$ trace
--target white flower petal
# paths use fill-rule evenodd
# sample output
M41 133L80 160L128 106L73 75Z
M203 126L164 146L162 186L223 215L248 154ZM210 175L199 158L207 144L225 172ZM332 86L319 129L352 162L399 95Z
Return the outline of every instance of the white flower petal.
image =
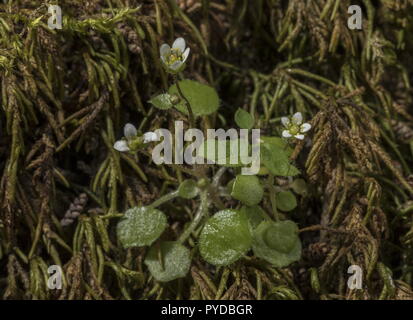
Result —
M311 125L309 123L305 123L301 125L300 128L300 132L303 133L307 132L311 129Z
M155 141L159 141L158 136L155 132L147 132L143 135L144 141L142 142L147 143Z
M128 139L135 137L137 134L137 130L133 124L127 123L124 127L124 136Z
M282 116L281 121L284 126L285 127L287 127L287 129L290 124L290 119L287 117L283 117Z
M287 130L285 130L282 132L282 136L285 138L289 138L292 137L291 133Z
M173 49L180 49L182 53L183 52L185 51L186 45L184 38L180 37L181 38L177 38L174 42L172 46Z
M184 63L187 59L189 55L190 51L190 50L189 46L188 49L187 47L183 53L182 58L183 58L182 62Z
M299 112L295 113L292 117L292 120L293 124L297 125L301 125L303 120L301 112Z
M129 149L127 142L124 140L118 140L120 141L116 141L114 145L114 149L121 152L125 152L130 151L130 147Z
M169 66L168 66L171 70L176 71L181 68L181 67L183 64L183 62L181 61L175 61L174 63Z
M298 134L294 136L296 138L300 140L302 140L306 137L302 134Z
M161 58L164 58L164 56L170 53L171 49L169 45L165 43L166 44L162 44L160 48L160 54Z

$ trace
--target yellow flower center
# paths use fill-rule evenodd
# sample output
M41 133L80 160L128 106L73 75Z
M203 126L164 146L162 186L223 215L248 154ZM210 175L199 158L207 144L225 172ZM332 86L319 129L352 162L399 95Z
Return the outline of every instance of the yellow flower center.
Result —
M138 150L143 143L143 138L139 137L135 137L128 141L128 145L132 152Z
M183 55L181 50L179 49L171 49L170 53L166 57L166 61L168 65L172 65L174 63L178 61L183 61Z
M300 127L297 125L292 125L289 129L290 134L295 135L299 133L300 133Z

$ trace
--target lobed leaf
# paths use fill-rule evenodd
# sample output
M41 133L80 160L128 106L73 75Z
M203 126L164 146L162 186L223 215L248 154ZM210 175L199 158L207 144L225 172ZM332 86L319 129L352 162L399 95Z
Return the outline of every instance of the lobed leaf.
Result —
M124 217L117 223L117 237L124 248L144 246L151 245L154 241L158 239L167 226L167 219L164 213L156 209L148 207L135 207L126 211Z
M277 267L284 267L300 259L301 255L301 243L297 233L298 229L295 223L291 221L284 221L278 222L268 221L264 221L256 228L253 234L253 251L256 256L265 260Z
M191 262L190 251L180 243L171 241L160 242L159 247L155 246L151 247L144 261L150 272L157 281L166 282L185 277L189 270ZM161 251L159 255L158 249ZM163 260L161 264L160 258Z
M217 93L215 89L211 87L192 80L179 80L179 85L185 98L189 101L194 115L199 116L208 115L213 113L218 110L219 104L219 98ZM175 106L181 113L188 114L187 108L185 105L185 101L181 101ZM179 95L178 88L177 90L176 83L169 88L169 94L174 94Z
M252 239L246 215L238 211L232 210L222 210L217 213L207 221L201 233L199 240L199 247L201 256L208 262L214 265L221 266L229 265L237 260L245 254L251 247Z

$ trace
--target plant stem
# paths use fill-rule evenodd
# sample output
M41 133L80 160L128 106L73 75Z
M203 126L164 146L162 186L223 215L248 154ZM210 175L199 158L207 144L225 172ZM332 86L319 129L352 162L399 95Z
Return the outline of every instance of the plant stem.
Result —
M153 208L155 208L161 205L166 202L171 200L177 197L178 195L178 190L171 192L163 196L155 201L151 204L149 206Z
M183 244L191 234L196 228L204 216L207 211L208 205L209 207L208 192L204 190L201 194L201 203L195 216L193 220L186 230L182 233L178 240L179 243Z
M278 211L276 205L276 194L274 186L274 177L271 173L268 177L267 183L268 189L269 187L271 205L274 216L276 221L280 221Z
M194 128L194 117L193 113L189 100L185 97L179 84L179 82L175 76L175 78L176 86L180 97L185 101L185 105L187 109L189 118L190 128Z
M230 269L226 267L227 268L224 268L220 281L218 289L215 296L215 300L216 300L220 299L226 287L228 278L229 278L230 274Z
M212 184L214 188L218 188L219 181L222 176L225 172L227 168L225 167L220 167L213 178L212 183Z

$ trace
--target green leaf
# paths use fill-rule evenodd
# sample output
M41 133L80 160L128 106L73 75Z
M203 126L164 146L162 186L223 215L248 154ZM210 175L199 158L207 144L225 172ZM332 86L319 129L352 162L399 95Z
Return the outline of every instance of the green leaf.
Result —
M159 94L148 101L157 108L162 110L166 110L174 106L171 100L171 95L167 94Z
M235 114L235 121L238 126L243 129L251 129L254 125L254 117L249 113L243 109L239 108L238 109Z
M187 199L191 199L197 196L199 192L199 190L197 186L197 182L191 179L190 179L183 181L180 185L178 189L178 195L183 198Z
M260 139L261 140L265 143L269 144L282 149L284 153L286 153L288 158L291 154L292 154L293 150L288 144L285 139L283 139L279 137L265 136L261 136Z
M272 143L267 143L265 142L261 144L261 161L266 168L275 176L294 176L300 173L298 169L292 165L290 163L288 156L287 151L280 147Z
M236 199L249 206L257 205L263 198L264 190L259 180L259 178L253 175L238 175L235 180L232 187L231 196Z
M292 192L288 191L282 191L276 194L276 202L277 208L281 210L282 211L287 212L291 211L297 207L297 201L295 196Z
M251 230L253 230L257 228L259 224L265 220L266 214L264 210L260 207L260 206L257 205L253 206L243 206L240 211L246 214Z
M211 87L192 80L183 80L178 82L184 96L189 102L191 106L194 115L199 116L208 115L214 113L218 109L219 105L219 98L215 89ZM180 101L175 107L182 113L187 114L187 108L184 101ZM169 88L169 94L174 94L179 95L178 89L175 84Z
M157 245L151 247L144 261L150 272L155 279L161 282L166 282L185 277L189 270L191 261L190 256L190 251L178 242L167 241L160 244L160 249ZM163 266L160 260L160 256L162 258ZM157 251L161 249L161 254Z
M157 240L167 226L167 219L163 212L154 208L146 207L135 207L126 211L124 217L119 222L117 226L117 236L123 247L125 248L150 245L156 240Z
M298 228L294 222L290 221L272 222L274 221L264 221L255 229L253 236L253 251L256 256L265 260L279 268L284 267L300 259L301 255L301 243L298 234Z
M300 195L304 196L308 194L308 188L307 184L304 179L295 179L291 185L291 187L295 193Z
M263 239L266 245L271 248L278 251L283 253L287 253L293 250L295 246L297 241L299 240L297 236L298 228L294 222L287 220L288 221L275 222L277 223L271 222L272 223L267 222L263 234Z
M246 215L240 212L233 210L222 210L217 213L207 221L201 233L199 240L199 247L202 257L208 262L214 265L221 266L228 265L234 262L244 255L251 248L252 239Z

